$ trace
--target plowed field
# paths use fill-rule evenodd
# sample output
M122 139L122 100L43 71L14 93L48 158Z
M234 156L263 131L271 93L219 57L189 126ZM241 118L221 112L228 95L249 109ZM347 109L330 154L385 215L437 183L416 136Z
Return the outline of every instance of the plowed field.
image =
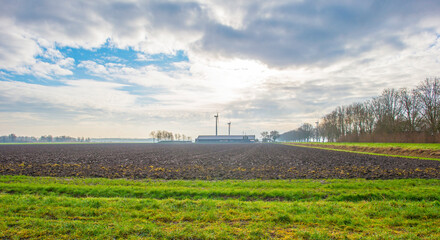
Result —
M87 177L126 178L194 179L285 179L308 178L356 178L379 179L412 178L433 178L440 179L440 161L436 161L376 156L297 147L274 144L137 144L90 144L40 145L0 145L0 175L54 176L63 177L76 176Z

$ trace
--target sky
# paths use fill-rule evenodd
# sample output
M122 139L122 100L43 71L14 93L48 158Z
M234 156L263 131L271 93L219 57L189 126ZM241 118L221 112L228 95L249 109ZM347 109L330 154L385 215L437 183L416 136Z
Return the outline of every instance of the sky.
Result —
M413 88L426 78L440 76L440 0L395 0L359 1L355 0L277 1L254 0L250 1L191 1L83 0L74 1L42 0L38 1L2 0L0 11L0 135L14 134L22 136L62 135L92 137L147 138L153 130L165 130L190 136L194 139L199 135L215 134L215 113L219 113L219 134L227 134L227 123L231 121L231 134L255 134L259 138L262 131L277 130L282 133L296 128L306 122L314 123L337 106L364 101L378 95L386 88Z

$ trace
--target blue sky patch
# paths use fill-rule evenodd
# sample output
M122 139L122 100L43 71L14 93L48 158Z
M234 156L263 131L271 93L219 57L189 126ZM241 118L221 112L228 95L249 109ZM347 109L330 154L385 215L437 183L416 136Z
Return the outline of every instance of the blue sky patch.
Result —
M162 69L163 68L168 69L171 64L176 62L189 61L186 53L182 50L177 51L175 55L163 54L164 53L156 54L152 54L148 55L138 51L136 51L131 48L126 49L122 49L111 47L105 44L102 48L88 50L90 49L65 47L57 49L67 57L74 58L77 64L83 61L93 61L100 64L113 63L117 63L127 65L125 66L136 68L150 65L154 65ZM145 56L145 59L142 59L138 56Z
M34 74L18 74L17 72L5 70L0 68L0 81L18 81L28 83L52 86L60 86L65 84L58 80L64 79L68 80L75 79L89 79L105 81L105 76L91 75L86 68L77 66L84 61L92 61L102 65L113 63L114 64L120 64L127 67L136 68L147 66L153 66L157 67L159 71L170 72L176 70L174 63L189 61L187 54L182 50L176 51L175 55L162 53L158 54L146 54L140 51L136 51L132 48L122 49L113 47L108 42L101 47L94 49L90 49L67 47L55 47L63 56L53 56L49 54L49 49L39 46L43 49L42 53L34 58L39 61L56 65L58 60L65 58L70 58L74 59L73 67L67 68L74 73L71 75L57 76L49 73L50 78L38 76Z
M32 84L37 84L45 86L65 86L66 84L58 79L50 79L37 76L30 74L18 74L14 72L5 70L0 70L0 81L14 81L27 83ZM68 79L71 77L62 77L62 79Z

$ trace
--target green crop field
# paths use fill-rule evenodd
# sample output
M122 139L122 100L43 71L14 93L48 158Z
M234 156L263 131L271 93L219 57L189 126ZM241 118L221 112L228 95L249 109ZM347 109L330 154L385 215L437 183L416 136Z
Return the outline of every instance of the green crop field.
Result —
M45 239L115 239L259 239L263 238L336 239L421 239L440 239L440 180L407 179L403 180L365 180L361 179L341 180L257 180L191 181L139 180L84 178L56 178L44 177L0 176L0 239L40 238Z
M346 146L370 147L373 148L386 148L395 147L406 149L423 149L436 150L440 150L440 144L436 143L370 143L348 142L307 142L307 144L322 145Z
M62 145L79 144L99 144L101 143L93 142L21 142L23 143L17 142L12 142L10 143L0 143L0 145ZM109 144L111 144L110 142Z

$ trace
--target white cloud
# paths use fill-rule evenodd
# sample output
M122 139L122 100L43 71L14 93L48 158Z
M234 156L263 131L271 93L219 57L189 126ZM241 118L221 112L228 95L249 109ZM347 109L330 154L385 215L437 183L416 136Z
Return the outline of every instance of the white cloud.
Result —
M85 60L87 61L83 61L78 64L78 67L82 68L86 68L87 70L93 74L107 75L108 73L108 72L105 66L101 64L99 64L95 62L90 60Z
M24 66L32 64L36 61L34 57L40 53L41 53L41 50L37 44L26 31L25 29L18 27L14 24L12 20L5 17L0 17L0 65L2 69L12 70L19 71L24 68Z
M25 73L36 75L34 76L36 76L48 79L51 79L51 76L55 75L57 76L70 75L74 74L71 71L61 67L60 65L47 63L48 62L37 61L36 63L32 65L28 72ZM63 61L62 64L69 64L69 62Z
M136 97L117 89L124 87L124 85L115 83L100 82L91 80L64 80L65 85L59 86L45 86L37 84L32 84L20 82L16 82L0 81L0 98L8 100L9 104L30 104L37 103L43 106L51 105L58 108L69 109L76 111L84 109L88 109L106 111L116 111L123 112L135 104ZM2 107L8 107L4 105Z
M72 68L75 59L70 58L66 58L57 50L53 48L49 48L45 50L42 49L32 35L28 33L26 29L20 29L19 27L15 26L11 19L3 18L0 21L0 65L2 69L14 72L18 74L30 74L41 77L50 79L54 75L71 75L72 72L65 68ZM48 63L35 58L38 56L44 57L56 63Z
M138 124L148 122L150 131L157 127L178 129L193 123L192 136L211 129L212 112L220 111L223 117L233 120L236 128L256 133L268 128L277 128L281 131L290 130L302 122L315 120L336 106L362 100L378 94L386 87L413 87L425 77L440 75L440 29L438 13L440 9L438 1L419 1L377 1L373 2L343 1L132 1L125 2L111 1L6 1L0 10L0 71L0 77L10 80L0 82L1 98L6 100L0 107L14 106L26 114L14 113L17 119L30 119L35 116L46 120L56 115L48 109L35 110L38 116L30 113L30 104L49 105L64 112L72 111L72 119L90 124L87 128L103 118L90 114L90 109L106 116L107 128L119 126L120 122L134 122L126 126L135 135ZM98 59L78 60L64 56L56 47L68 46L75 48L95 49L107 44L115 48L134 49L137 53L137 62L151 61L150 54L175 54L183 49L190 61L174 63L168 70L155 66L134 67L117 56L106 56L107 63ZM60 81L60 86L45 86L14 81L14 74L31 74L45 80ZM74 79L78 68L104 81L84 80L59 80L68 77ZM246 118L259 119L253 123Z

